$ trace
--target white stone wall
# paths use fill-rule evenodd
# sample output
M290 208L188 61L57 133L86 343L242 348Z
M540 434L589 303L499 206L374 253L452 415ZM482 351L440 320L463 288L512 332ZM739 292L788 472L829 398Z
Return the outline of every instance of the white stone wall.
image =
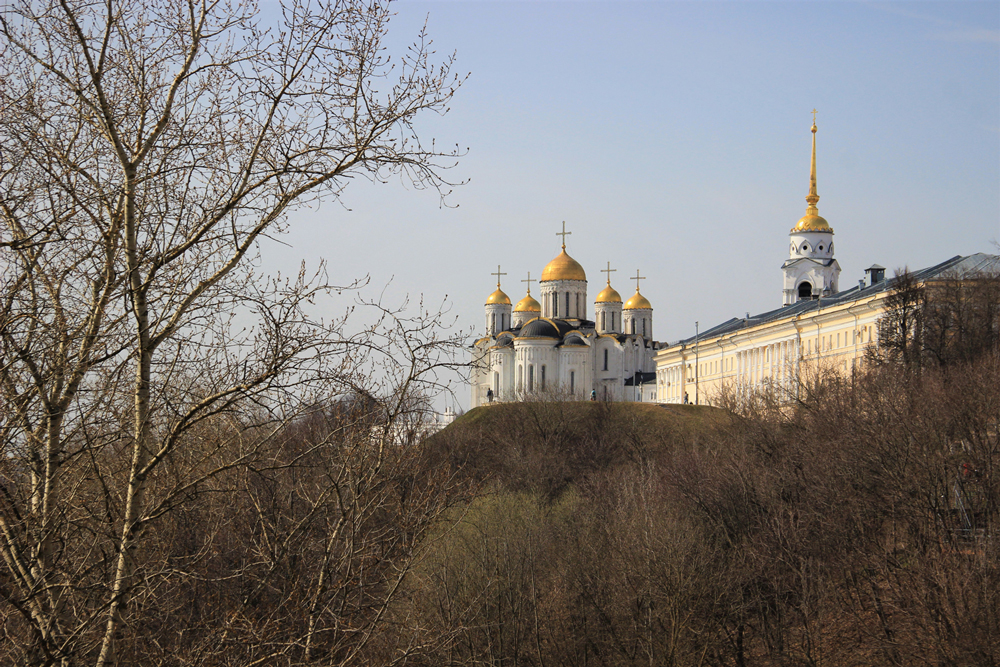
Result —
M530 311L516 311L512 313L512 321L511 328L521 327L529 321L540 316L540 312Z
M595 313L594 318L597 334L611 333L622 333L622 310L623 304L619 302L594 303Z
M832 232L792 232L790 236L789 259L783 268L784 279L783 283L783 305L791 305L799 300L798 289L803 282L810 282L813 294L832 294L839 291L839 282L840 266L833 257L834 245Z
M587 291L587 282L574 280L553 280L540 283L542 313L543 317L563 319L586 319Z
M487 335L494 336L503 331L508 331L511 327L511 310L512 306L507 304L487 304L485 307L485 328Z
M653 339L652 320L652 309L629 309L623 311L623 332L627 335L638 335L648 340Z

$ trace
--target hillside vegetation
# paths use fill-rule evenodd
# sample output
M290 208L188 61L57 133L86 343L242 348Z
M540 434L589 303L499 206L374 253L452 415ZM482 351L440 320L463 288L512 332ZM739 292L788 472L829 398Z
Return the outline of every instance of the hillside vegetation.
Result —
M407 582L406 603L395 610L445 640L425 658L427 665L993 665L1000 661L1000 561L997 548L998 488L997 471L1000 361L988 354L973 365L915 371L884 365L852 379L831 377L801 388L797 407L778 406L766 392L728 400L724 408L545 402L496 405L471 411L425 444L429 465L447 468L470 489L469 500L454 507L428 536L425 555Z

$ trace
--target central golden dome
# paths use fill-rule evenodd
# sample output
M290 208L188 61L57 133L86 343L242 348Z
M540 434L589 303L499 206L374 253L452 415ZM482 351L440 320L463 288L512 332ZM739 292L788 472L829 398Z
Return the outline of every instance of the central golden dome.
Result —
M586 281L586 275L582 266L565 252L565 246L563 246L561 253L554 259L548 263L544 269L541 277L541 281L569 280Z
M608 284L596 297L595 303L622 303L621 295Z
M623 309L627 310L644 309L652 310L652 307L649 301L637 290L635 294L625 303Z
M525 297L521 299L513 309L514 312L541 312L541 307L538 301L536 300L528 293Z

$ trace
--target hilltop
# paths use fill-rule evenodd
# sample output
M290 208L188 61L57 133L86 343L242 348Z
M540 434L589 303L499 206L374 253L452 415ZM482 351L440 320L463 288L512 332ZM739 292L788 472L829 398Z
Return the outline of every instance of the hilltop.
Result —
M567 485L581 482L597 471L607 471L653 458L669 457L678 447L689 449L728 424L731 419L725 411L707 406L592 402L531 402L499 403L470 410L427 441L431 455L438 461L447 460L454 470L476 479L494 479L510 491L537 491L545 495L557 493Z

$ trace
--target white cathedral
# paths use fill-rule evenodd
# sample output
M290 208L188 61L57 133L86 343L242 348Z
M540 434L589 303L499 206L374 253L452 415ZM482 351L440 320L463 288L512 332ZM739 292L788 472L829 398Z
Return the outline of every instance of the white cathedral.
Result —
M561 253L545 266L539 281L541 303L531 296L530 287L533 281L528 273L526 296L513 307L510 299L500 288L500 268L496 271L497 288L487 299L485 305L486 336L474 342L471 378L473 407L496 401L520 400L531 395L563 396L579 400L654 401L656 396L654 355L661 345L653 340L652 305L639 291L638 283L643 277L636 273L636 292L625 303L610 282L611 266L601 271L608 274L606 287L599 292L594 302L594 319L587 318L587 278L583 267L566 252L565 236L570 234L563 224Z

